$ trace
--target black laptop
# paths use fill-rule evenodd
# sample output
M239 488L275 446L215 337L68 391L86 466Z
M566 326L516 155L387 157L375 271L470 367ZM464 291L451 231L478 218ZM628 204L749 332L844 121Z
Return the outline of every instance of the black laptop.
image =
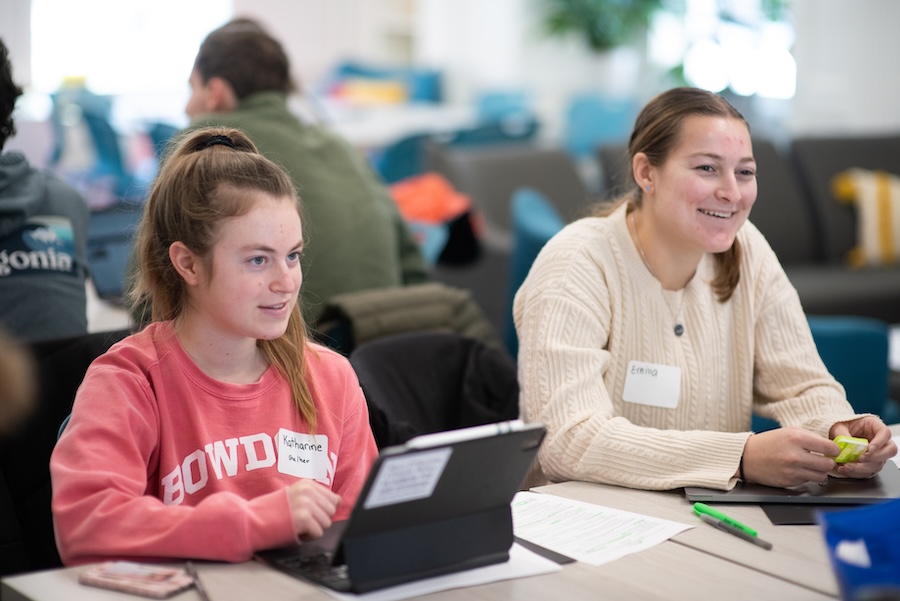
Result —
M754 483L739 482L732 490L727 491L696 487L685 487L685 497L692 502L716 503L789 504L818 505L840 505L847 506L878 503L891 499L900 498L900 468L892 461L887 461L881 472L869 479L853 479L829 477L824 485L813 482L790 488L777 488Z
M383 449L373 466L349 519L333 524L322 537L314 541L258 552L256 557L282 571L338 591L362 593L421 579L507 561L514 538L510 505L536 455L546 431L543 426L514 420L416 437L403 445Z

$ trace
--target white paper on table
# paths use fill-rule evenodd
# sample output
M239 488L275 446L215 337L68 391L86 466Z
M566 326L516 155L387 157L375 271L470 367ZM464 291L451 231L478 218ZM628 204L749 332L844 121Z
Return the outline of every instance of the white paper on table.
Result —
M518 492L512 504L514 532L517 537L580 561L595 565L600 565L656 545L694 526L574 500L544 493Z
M900 453L897 453L892 459L896 465L900 468ZM896 435L892 437L894 441L898 448L900 448L900 435Z
M346 601L397 601L450 589L467 587L499 581L557 572L561 570L562 566L523 547L514 543L510 550L510 559L506 562L412 582L362 594L347 594L320 587L324 591L339 599Z

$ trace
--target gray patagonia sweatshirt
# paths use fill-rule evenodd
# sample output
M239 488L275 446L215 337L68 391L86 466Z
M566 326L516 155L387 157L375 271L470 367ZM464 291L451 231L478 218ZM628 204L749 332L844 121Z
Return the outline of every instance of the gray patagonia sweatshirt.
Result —
M0 155L0 325L16 339L30 341L71 336L87 332L86 298L85 283L87 276L87 232L90 208L80 193L53 173L33 168L23 154L13 151Z

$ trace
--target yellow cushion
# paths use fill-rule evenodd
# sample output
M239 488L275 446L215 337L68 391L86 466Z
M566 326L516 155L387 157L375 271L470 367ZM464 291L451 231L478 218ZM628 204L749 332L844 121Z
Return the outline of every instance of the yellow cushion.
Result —
M389 104L399 104L407 101L408 97L407 87L400 81L374 79L370 78L348 78L339 84L333 92L335 96L354 104L366 105Z
M850 252L849 259L852 264L857 266L894 264L900 262L900 177L883 171L872 171L853 167L836 175L832 182L834 194L841 201L855 204L857 215L857 246Z

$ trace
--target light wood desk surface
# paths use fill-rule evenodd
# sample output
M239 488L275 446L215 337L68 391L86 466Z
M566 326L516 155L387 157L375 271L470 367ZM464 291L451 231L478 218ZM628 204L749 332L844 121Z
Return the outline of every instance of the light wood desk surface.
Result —
M731 601L768 599L821 600L838 598L837 584L828 560L826 545L818 526L773 526L760 507L752 505L730 505L726 513L759 531L760 537L773 543L771 552L699 522L681 491L658 492L576 482L569 482L539 487L533 490L698 526L659 545L601 566L576 563L564 566L561 572L436 593L424 597L431 601L575 600L596 598L654 600ZM254 562L238 564L200 563L197 567L212 601L246 601L253 598L280 601L326 600L335 598L311 585ZM77 576L82 568L70 568L5 577L0 584L0 597L5 601L133 601L139 597L78 585ZM200 601L196 592L192 589L173 598L179 601ZM900 435L900 424L891 428Z
M431 601L575 600L604 598L655 601L687 600L698 601L781 599L820 601L834 599L827 595L688 547L668 541L652 548L600 566L578 563L566 565L557 573L440 592L422 597ZM335 598L321 590L255 562L238 564L200 563L197 567L211 601L245 601L259 599L270 601L322 601ZM5 601L133 601L140 597L78 585L76 576L84 568L69 568L3 578L0 596ZM192 588L172 598L178 601L199 601L199 596Z
M720 531L702 522L693 512L692 503L685 499L681 490L663 492L636 490L613 486L580 482L566 482L534 488L535 492L549 493L572 499L698 526L674 536L669 542L682 545L819 592L835 597L839 596L838 584L831 566L823 534L818 525L774 526L760 506L751 504L710 504L737 520L757 530L761 539L772 542L774 549L768 551L736 537ZM896 437L900 435L900 423L889 426Z
M697 526L673 537L670 541L728 561L732 561L761 572L835 597L839 595L838 585L830 566L826 544L818 526L774 526L759 506L738 504L720 505L711 504L730 516L758 531L759 537L773 544L773 550L767 550L710 526L696 517L692 509L692 503L685 499L681 491L661 492L634 490L613 486L579 482L567 482L535 488L535 492L549 493L572 499Z

